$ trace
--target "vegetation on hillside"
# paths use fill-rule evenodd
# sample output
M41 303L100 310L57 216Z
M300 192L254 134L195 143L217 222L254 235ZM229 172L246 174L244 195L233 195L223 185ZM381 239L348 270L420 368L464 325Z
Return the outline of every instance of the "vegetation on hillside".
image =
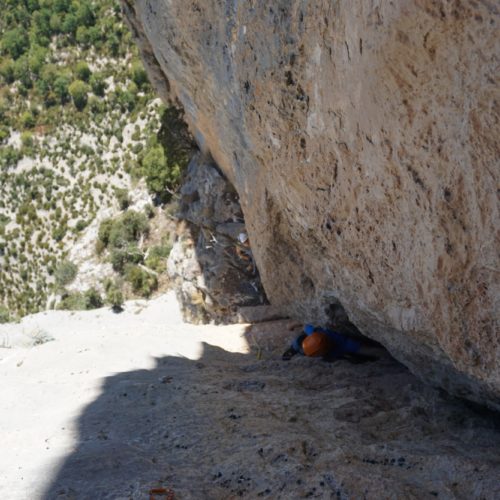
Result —
M190 157L192 142L177 110L164 107L154 96L128 30L122 21L118 0L3 0L0 21L0 304L10 318L38 311L46 307L49 294L65 287L61 273L68 271L67 255L69 249L102 209L117 205L122 211L130 205L128 193L133 183L143 178L158 204L167 201L178 186L181 172ZM109 252L113 266L129 280L134 290L143 295L154 288L149 278L141 273L144 260L133 241L118 245L114 232ZM63 296L63 304L83 308L100 303L90 291L88 296L77 297ZM114 282L106 292L119 306L121 290ZM126 212L118 223L127 226L130 221Z

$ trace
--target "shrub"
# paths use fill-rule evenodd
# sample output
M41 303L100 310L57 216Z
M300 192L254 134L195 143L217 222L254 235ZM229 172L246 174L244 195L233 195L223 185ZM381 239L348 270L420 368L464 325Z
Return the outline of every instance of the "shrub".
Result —
M125 210L129 207L130 203L129 194L127 189L117 188L115 188L115 195L117 199L120 209L121 210Z
M153 218L155 214L154 209L152 205L148 203L144 207L144 212L146 216L148 219L152 219Z
M125 249L112 249L110 257L110 261L114 271L121 273L124 271L126 264L130 263L137 264L143 262L143 255L141 251L134 245L130 245Z
M118 282L109 280L105 285L106 293L106 301L112 308L114 312L119 312L123 310L124 297L122 292L121 287Z
M114 223L112 219L105 219L105 220L101 222L98 232L98 243L101 243L103 245L103 249L106 248L109 243L109 236Z
M70 94L69 89L70 83L70 79L68 75L62 74L57 76L53 84L53 89L54 93L63 105L69 98Z
M125 278L131 285L134 292L139 294L144 297L149 297L154 290L156 290L158 284L156 276L146 271L140 267L136 265L128 265L126 269Z
M65 224L61 224L61 225L57 227L52 231L52 235L53 239L57 242L61 242L64 237L65 236L67 231L67 227Z
M194 143L185 123L182 119L182 112L173 106L165 109L162 115L161 127L158 133L158 141L150 141L149 147L142 160L142 167L148 189L158 197L159 201L163 203L169 200L173 192L177 190L180 184L182 173L187 165L194 150Z
M119 217L113 224L109 236L109 244L115 248L125 247L132 242L138 241L141 236L147 234L148 230L148 222L144 214L133 211L128 211Z
M13 83L15 79L15 65L13 60L9 58L4 58L0 64L0 74L3 78L7 84Z
M78 267L73 263L66 260L58 264L54 273L56 284L61 287L66 286L75 280L78 271Z
M34 127L36 122L34 117L33 115L30 111L26 111L21 115L20 119L21 125L24 128L32 128Z
M72 98L76 108L79 110L83 110L87 104L88 94L89 89L87 85L84 81L80 80L76 80L69 86L68 91Z
M91 71L88 65L85 61L80 61L76 64L75 69L75 74L78 80L80 80L84 82L88 82L91 75Z
M132 62L130 74L132 81L138 86L136 87L142 88L143 85L148 83L148 78L145 70L142 64L138 59Z
M101 73L94 73L90 78L89 82L92 90L94 94L101 97L104 96L106 88L106 83L104 77Z
M5 32L2 38L1 42L1 46L4 52L8 53L13 59L19 58L29 47L29 39L28 35L24 29L20 27L12 29Z
M79 292L64 292L62 299L57 308L63 310L89 310L99 308L103 306L103 301L101 295L95 288L91 288L83 293Z
M99 308L103 306L103 300L99 292L93 287L84 293L85 309L88 310L95 309Z
M66 292L63 296L60 302L57 306L57 309L62 310L86 310L85 303L85 299L82 293L78 292Z
M145 263L149 268L159 273L165 272L166 266L166 260L168 257L172 248L170 244L166 243L165 244L151 247L147 257Z
M80 232L84 230L87 227L88 223L87 221L81 219L79 220L78 220L75 226L75 230L78 232Z
M10 321L10 313L8 309L5 306L1 305L0 306L0 324L2 323L6 323Z

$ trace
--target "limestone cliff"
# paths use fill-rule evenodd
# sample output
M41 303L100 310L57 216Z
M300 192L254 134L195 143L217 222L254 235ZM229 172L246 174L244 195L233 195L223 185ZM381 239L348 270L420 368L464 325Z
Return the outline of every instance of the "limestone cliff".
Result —
M326 323L331 305L340 301L355 324L368 335L382 342L394 355L422 377L456 394L500 408L500 348L498 334L499 289L498 224L498 89L495 80L499 12L494 2L485 0L317 1L293 0L236 2L227 0L121 0L150 72L162 97L179 100L200 147L208 151L238 191L254 254L268 298L303 319Z

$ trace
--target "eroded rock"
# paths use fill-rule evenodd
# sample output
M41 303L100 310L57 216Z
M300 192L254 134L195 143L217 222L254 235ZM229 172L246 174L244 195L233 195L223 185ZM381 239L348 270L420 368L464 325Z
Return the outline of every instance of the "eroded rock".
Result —
M456 394L500 409L500 352L498 322L500 309L498 239L498 139L500 135L495 85L498 9L492 2L402 1L396 3L361 0L346 2L288 0L270 3L263 0L249 2L183 1L121 0L151 72L161 82L168 81L168 96L181 102L198 144L211 155L238 191L258 267L270 302L305 320L327 321L329 305L340 301L361 331L381 342L416 374ZM158 85L165 98L165 83Z
M173 280L185 320L196 323L201 323L213 320L217 322L237 321L237 309L242 306L253 306L268 303L253 258L251 249L239 240L240 235L247 233L239 201L238 194L212 162L199 155L194 157L189 166L185 180L181 189L178 216L181 220L178 230L178 236L169 257L168 264L169 277Z

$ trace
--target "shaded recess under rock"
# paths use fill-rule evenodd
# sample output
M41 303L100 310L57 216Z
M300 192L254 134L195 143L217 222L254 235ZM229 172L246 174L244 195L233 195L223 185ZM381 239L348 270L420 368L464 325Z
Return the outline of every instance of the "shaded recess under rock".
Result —
M168 0L121 0L154 83L163 98L178 100L201 150L208 151L238 192L265 292L273 306L285 307L297 318L327 322L327 308L338 300L359 329L383 344L417 375L458 395L500 409L499 256L498 154L500 133L497 75L499 9L494 2L410 0L396 2L305 0L235 2Z
M174 284L183 312L184 319L190 322L201 323L209 321L222 322L233 322L237 320L237 308L244 306L255 306L268 303L250 249L239 240L239 234L247 234L238 195L231 185L210 159L205 158L201 155L196 155L189 164L186 176L180 191L179 210L177 215L181 221L178 228L177 237L168 260L168 273Z

